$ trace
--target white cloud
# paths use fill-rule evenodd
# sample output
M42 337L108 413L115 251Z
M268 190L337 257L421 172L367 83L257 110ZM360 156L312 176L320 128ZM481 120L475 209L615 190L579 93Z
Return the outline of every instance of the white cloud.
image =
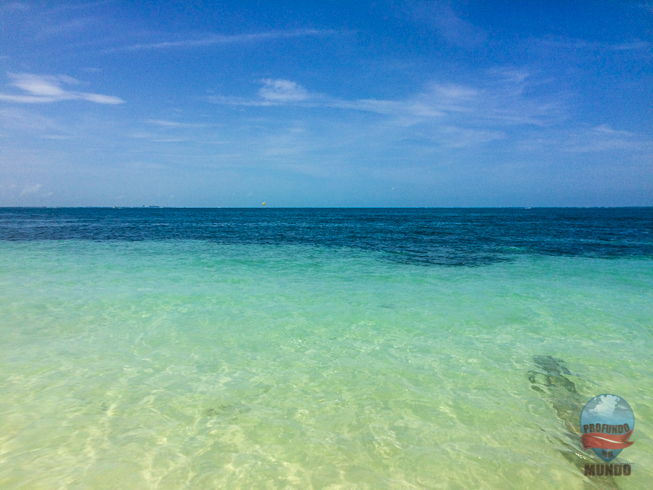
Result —
M405 100L391 100L369 99L347 100L330 97L326 95L310 92L298 83L283 79L262 79L263 86L258 91L259 99L250 99L238 97L210 96L206 99L213 103L229 105L263 107L288 104L306 107L327 107L368 112L387 115L409 115L423 117L437 117L445 114L438 105L445 106L451 110L461 110L455 106L456 101L468 98L477 93L472 89L447 85L435 85L431 91L439 94L439 103L433 101L429 95L421 94L414 98Z
M314 111L320 112L328 108L361 113L357 115L346 116L343 121L359 121L341 130L338 142L350 141L343 146L360 147L361 143L348 140L344 135L350 133L360 136L362 132L369 131L377 147L383 147L391 151L401 146L418 152L425 148L445 148L457 150L509 139L519 127L551 127L565 119L565 109L559 97L545 99L531 95L528 86L534 82L525 70L491 70L483 80L473 84L447 83L443 81L434 81L412 96L394 99L361 99L347 100L311 91L295 82L284 79L266 79L254 98L211 96L206 99L217 104L260 108L281 106L294 107L305 112ZM323 144L325 151L335 151L333 137ZM379 116L371 119L365 113ZM281 152L288 151L285 145Z
M257 93L264 99L273 102L296 102L305 100L309 98L309 93L305 88L295 82L281 79L264 79L260 81L265 85Z
M226 105L261 107L284 105L292 105L308 108L328 107L374 113L395 117L404 126L445 117L457 120L456 124L460 125L463 118L470 124L499 125L545 125L564 116L564 108L558 100L543 100L525 96L525 87L529 76L527 72L515 70L495 70L488 73L487 79L481 87L475 87L470 85L434 82L429 85L422 91L410 97L395 100L373 99L346 100L312 92L295 82L283 79L262 79L263 87L258 90L258 98L251 99L235 97L210 96L206 99L214 103Z
M8 73L9 78L12 80L11 85L25 92L27 94L12 94L0 93L0 99L8 102L23 103L48 103L66 100L83 100L103 104L120 104L125 102L118 97L92 93L69 91L62 88L62 84L74 85L79 83L79 81L71 77L63 75L55 76L45 76L23 73Z

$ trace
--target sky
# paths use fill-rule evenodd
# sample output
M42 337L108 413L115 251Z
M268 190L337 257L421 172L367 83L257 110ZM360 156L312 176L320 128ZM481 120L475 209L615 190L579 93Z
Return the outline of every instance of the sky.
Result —
M228 1L186 1L0 2L0 206L116 206L257 207L354 207L653 206L653 3L630 1L386 1L256 2Z

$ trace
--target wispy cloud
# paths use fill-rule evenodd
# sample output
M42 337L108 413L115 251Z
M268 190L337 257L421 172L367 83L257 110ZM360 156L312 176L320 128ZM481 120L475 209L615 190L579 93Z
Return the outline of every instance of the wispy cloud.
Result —
M464 20L454 12L453 8L448 3L438 1L434 2L420 2L414 8L413 14L414 18L420 22L425 24L434 29L446 40L455 45L463 47L471 47L482 43L486 37L485 33L479 28Z
M558 151L575 154L598 153L616 151L625 152L631 156L642 155L653 155L653 141L649 136L628 131L613 129L609 124L604 124L594 127L584 127L568 128L564 131L558 128L535 138L528 138L522 141L518 146L521 150L542 152L543 151L549 152Z
M129 137L136 139L147 140L158 143L179 143L198 140L198 132L193 130L200 130L207 127L207 124L182 122L164 119L148 119L144 121L150 128L143 130L138 130L129 134Z
M300 121L313 129L309 135L293 134L284 136L297 148L310 148L314 151L337 155L341 153L358 152L364 147L367 156L373 153L391 155L400 150L418 155L439 149L460 150L503 140L515 141L515 135L536 129L540 135L567 118L563 98L555 95L548 98L531 95L530 86L544 82L530 79L528 71L513 69L487 71L484 80L471 84L449 83L439 80L425 85L422 90L406 97L394 99L343 99L312 91L295 82L284 79L267 79L260 81L263 85L252 98L209 96L208 101L218 104L267 109L276 107L295 108L302 111L293 118L293 122ZM290 145L270 144L275 150L265 155L287 153ZM335 116L334 110L342 111L341 116ZM298 141L311 140L300 145Z
M53 24L47 27L39 34L35 37L38 39L46 38L52 36L56 36L64 34L77 34L81 31L89 28L90 25L97 23L97 19L93 18L79 18L75 19L69 20Z
M8 73L9 78L12 80L11 85L23 91L23 94L14 94L0 93L0 100L9 102L20 103L49 103L67 100L83 100L101 104L120 104L125 101L117 97L100 94L65 90L61 85L73 85L81 83L74 78L63 75L53 76L45 76L23 73Z
M536 43L544 46L558 48L574 50L594 50L617 51L634 51L651 49L653 45L649 42L638 40L634 40L629 42L617 43L607 43L568 38L547 37L542 39L535 39Z
M261 42L270 40L314 36L324 36L336 34L336 31L332 30L302 29L289 31L274 31L258 33L231 35L213 35L196 39L187 39L146 43L139 43L119 48L110 48L105 52L146 50L161 49L184 48L213 46L218 45L243 44Z
M105 2L83 2L79 3L57 2L58 6L48 6L40 2L32 2L28 4L15 2L0 6L0 16L5 17L0 21L7 26L5 36L18 36L22 39L21 44L27 48L31 40L38 45L51 40L51 38L64 38L77 40L88 35L93 35L105 30L105 20L107 11ZM33 45L29 48L33 49Z
M243 98L223 96L210 96L206 99L215 104L257 107L265 107L287 105L309 108L325 107L373 113L394 117L400 125L410 125L434 119L465 119L476 124L512 125L521 124L544 125L557 118L563 117L564 108L558 100L542 100L526 97L524 93L527 83L528 73L516 70L496 71L489 73L487 84L481 87L451 83L433 82L422 91L410 97L395 100L375 99L365 99L347 100L309 91L298 83L283 79L265 79L260 81L264 86L258 90L258 98Z
M158 143L179 143L189 141L189 138L179 137L167 137L156 134L145 132L136 132L129 135L129 137L136 139L147 140Z
M146 122L153 125L165 128L196 128L205 127L205 124L189 123L184 123L175 121L156 119L147 119Z
M315 102L320 99L324 102L325 97L319 94L311 93L301 85L293 81L282 79L263 79L259 81L263 86L257 92L258 98L250 98L216 95L207 96L207 100L212 103L224 105L259 107L264 107L302 103L302 105L316 106Z
M42 188L42 184L36 184L32 185L26 185L22 190L20 193L21 197L29 194L35 194Z
M648 49L652 46L650 42L638 41L631 42L609 45L608 44L609 49L616 51L622 51L639 50Z
M10 131L20 131L39 134L55 134L69 137L70 133L62 126L50 118L14 107L10 108L0 109L0 128Z
M215 104L224 105L240 106L259 107L280 105L280 103L267 100L262 98L258 99L252 99L241 97L217 95L211 95L206 98L207 101Z
M295 102L307 100L310 97L308 91L303 87L295 82L279 79L264 79L260 81L265 85L257 92L261 97L267 101L284 103L287 102Z
M587 130L577 131L567 137L567 141L563 147L566 151L573 153L588 153L618 150L635 151L633 152L645 151L649 152L653 151L653 142L649 139L628 131L618 130L612 129L607 123Z
M437 134L437 139L439 139L442 146L453 148L465 148L491 142L492 141L501 140L506 138L505 132L501 131L476 129L451 126L443 126Z

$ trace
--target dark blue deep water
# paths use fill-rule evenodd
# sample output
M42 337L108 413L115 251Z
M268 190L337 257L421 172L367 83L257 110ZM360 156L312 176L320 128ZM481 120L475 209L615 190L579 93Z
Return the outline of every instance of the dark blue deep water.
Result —
M2 208L0 212L0 239L16 241L51 240L133 241L152 240L201 240L224 244L306 245L349 248L381 252L386 259L405 263L451 265L479 265L510 260L518 255L531 254L577 257L615 258L620 257L653 257L653 208L431 209L268 209L108 208Z

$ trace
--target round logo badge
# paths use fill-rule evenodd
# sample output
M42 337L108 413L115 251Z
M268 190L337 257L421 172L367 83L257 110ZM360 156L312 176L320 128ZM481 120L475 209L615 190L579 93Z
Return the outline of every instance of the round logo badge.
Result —
M584 449L592 448L597 455L608 464L624 449L632 445L633 441L628 441L633 432L635 423L633 411L626 401L621 397L611 394L603 394L593 398L586 404L581 413L580 422L582 435L581 440Z

